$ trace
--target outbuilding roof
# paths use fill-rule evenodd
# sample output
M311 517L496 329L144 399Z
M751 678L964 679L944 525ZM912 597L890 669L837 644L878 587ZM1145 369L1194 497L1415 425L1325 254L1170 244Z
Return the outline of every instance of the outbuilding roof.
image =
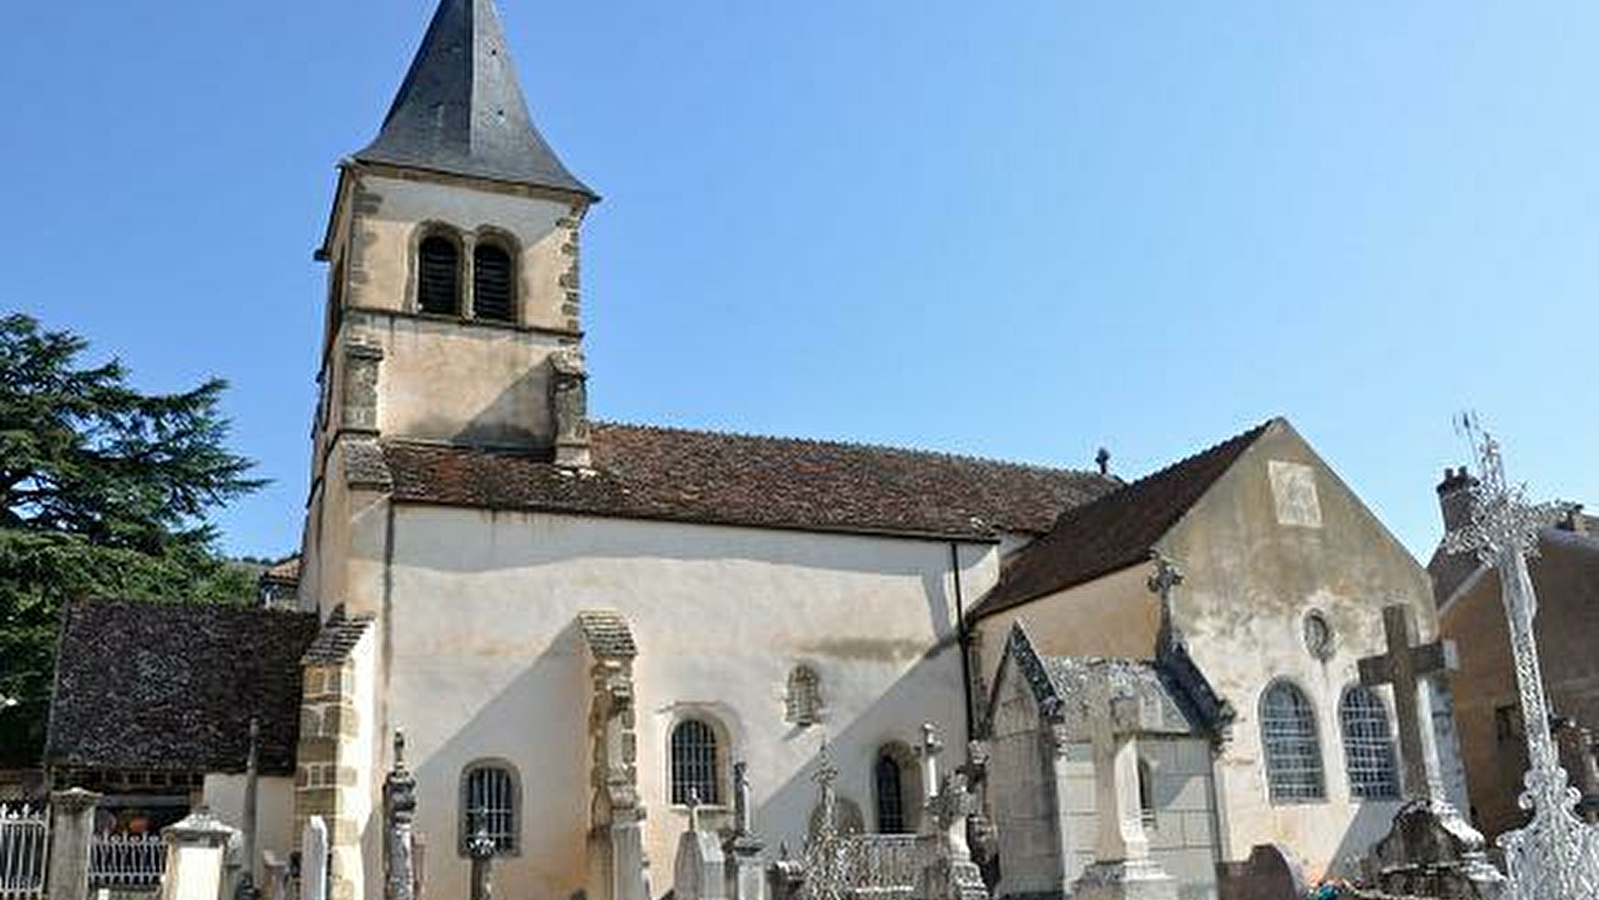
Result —
M46 748L47 765L154 771L243 772L248 758L250 718L257 717L260 724L259 765L263 774L292 775L298 736L302 658L319 632L316 614L219 605L121 601L77 601L64 609Z
M1001 532L1041 534L1062 510L1094 500L1120 484L1099 474L886 447L615 424L596 424L591 431L593 470L584 473L561 468L543 456L401 441L384 442L382 452L395 500L495 509L518 509L617 517L810 530L988 540Z
M1148 559L1155 545L1265 431L1282 420L1277 418L1087 503L1066 508L1047 535L1016 553L1006 564L995 587L973 608L972 617L978 618L1018 606L1029 601L1112 574Z

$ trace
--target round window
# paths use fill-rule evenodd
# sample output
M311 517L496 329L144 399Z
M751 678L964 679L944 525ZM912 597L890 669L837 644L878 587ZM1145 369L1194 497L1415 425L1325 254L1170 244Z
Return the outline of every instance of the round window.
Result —
M1332 628L1324 613L1319 610L1311 610L1304 619L1304 638L1307 650L1318 660L1327 660L1333 654L1334 636Z

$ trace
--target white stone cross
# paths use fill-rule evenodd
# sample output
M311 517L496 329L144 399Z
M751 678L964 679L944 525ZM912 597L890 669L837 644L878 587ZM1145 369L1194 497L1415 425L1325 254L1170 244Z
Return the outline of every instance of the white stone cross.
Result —
M1416 626L1413 609L1403 603L1385 607L1383 614L1386 648L1385 654L1358 660L1360 683L1371 688L1385 684L1392 685L1407 799L1434 801L1442 799L1443 791L1424 731L1424 718L1419 707L1419 694L1427 677L1457 668L1453 644L1443 641L1416 646Z

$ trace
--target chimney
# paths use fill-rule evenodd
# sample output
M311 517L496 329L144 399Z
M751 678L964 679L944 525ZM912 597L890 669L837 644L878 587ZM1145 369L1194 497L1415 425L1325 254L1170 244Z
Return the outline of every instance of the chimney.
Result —
M1470 473L1466 467L1462 466L1458 469L1446 468L1443 479L1436 488L1438 494L1445 533L1457 531L1471 525L1471 515L1475 500L1470 490L1479 483Z
M1584 508L1582 504L1576 503L1567 504L1563 519L1557 526L1562 530L1586 536L1589 532L1587 518L1583 513Z

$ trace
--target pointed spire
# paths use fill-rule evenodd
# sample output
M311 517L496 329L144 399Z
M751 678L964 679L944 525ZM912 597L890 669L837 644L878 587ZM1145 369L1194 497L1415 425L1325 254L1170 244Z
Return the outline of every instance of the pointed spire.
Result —
M493 0L442 0L377 139L354 156L359 160L544 187L597 199L596 195L565 168L531 122Z

